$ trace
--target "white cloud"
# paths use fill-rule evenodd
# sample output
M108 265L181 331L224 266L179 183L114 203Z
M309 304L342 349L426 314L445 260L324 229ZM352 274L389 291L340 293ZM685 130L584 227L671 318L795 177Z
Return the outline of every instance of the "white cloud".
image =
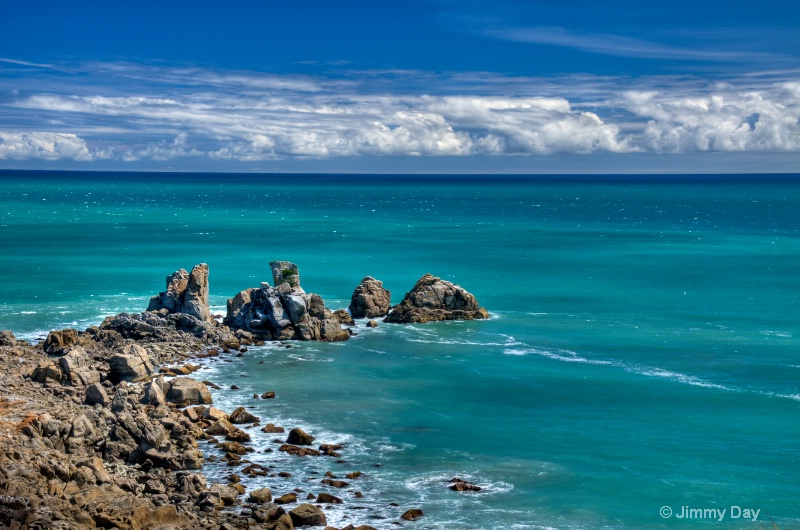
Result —
M189 69L172 70L126 65L111 65L91 75L100 76L93 84L75 80L75 86L64 84L38 87L30 81L15 95L8 81L0 83L11 96L1 103L5 128L14 130L0 135L0 158L153 161L202 156L222 160L258 160L360 156L412 156L533 155L652 152L656 153L800 151L800 82L775 82L774 76L708 81L695 78L658 77L633 80L609 77L573 76L561 78L505 78L496 74L458 73L450 75L399 73L391 80L381 74L380 93L368 91L369 76L363 75L361 82L302 78L242 72L229 73ZM31 123L46 123L49 132L25 131Z
M45 132L12 133L0 132L0 159L22 160L27 159L40 159L49 160L70 159L80 161L88 161L93 159L84 140L72 134Z

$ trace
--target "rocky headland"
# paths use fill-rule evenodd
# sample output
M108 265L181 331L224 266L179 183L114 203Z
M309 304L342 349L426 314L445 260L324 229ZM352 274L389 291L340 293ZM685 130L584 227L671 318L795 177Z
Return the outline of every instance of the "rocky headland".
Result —
M327 309L321 297L302 290L298 268L292 262L271 262L272 283L241 291L229 300L225 321L216 322L209 311L208 266L200 263L189 272L181 269L166 278L166 290L153 297L145 313L111 315L98 326L81 331L70 329L53 331L37 345L17 340L9 330L0 334L0 528L30 529L73 528L162 529L175 528L232 529L241 528L286 530L302 526L327 527L325 507L349 503L338 490L364 477L356 470L339 479L329 472L321 481L309 470L309 479L321 485L312 491L280 491L280 484L269 481L286 473L248 461L252 429L260 426L260 420L241 406L227 413L213 406L213 386L196 377L201 362L245 356L249 346L263 345L265 341L336 341L349 339L355 318L377 318L388 314L385 322L425 322L435 320L487 318L473 296L459 287L426 274L394 309L389 306L390 294L377 279L365 277L353 293L349 311ZM291 455L339 459L346 447L319 442L296 425L290 431L268 422L259 432L281 436L278 451ZM202 471L205 461L225 462L232 472L224 482L209 482ZM419 509L392 504L399 512L392 526L423 517ZM268 486L247 492L239 477L263 477ZM367 530L374 527L363 524L343 528ZM254 398L274 399L273 391ZM354 508L353 521L364 516ZM471 491L462 484L457 491Z

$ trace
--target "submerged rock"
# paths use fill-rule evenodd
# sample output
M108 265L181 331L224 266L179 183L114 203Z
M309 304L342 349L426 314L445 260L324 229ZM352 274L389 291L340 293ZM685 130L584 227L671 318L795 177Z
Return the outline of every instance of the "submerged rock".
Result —
M389 312L390 306L390 291L384 288L382 282L370 276L365 276L352 294L349 311L353 318L375 318L385 316Z
M190 274L184 269L180 269L166 278L166 290L151 298L147 311L157 311L164 308L170 313L185 313L205 322L213 322L208 305L209 297L209 287L208 283L209 269L207 264L201 263L194 267Z
M341 327L340 323L324 305L322 298L315 294L305 292L300 285L299 273L296 264L284 261L270 262L275 288L265 281L260 288L252 288L241 291L227 302L228 312L224 323L234 330L243 330L262 340L303 340L336 341L349 339L349 333Z
M432 321L486 319L489 315L485 308L480 307L475 297L463 288L450 282L441 279L426 273L405 296L401 303L393 309L383 321L393 323L422 323Z

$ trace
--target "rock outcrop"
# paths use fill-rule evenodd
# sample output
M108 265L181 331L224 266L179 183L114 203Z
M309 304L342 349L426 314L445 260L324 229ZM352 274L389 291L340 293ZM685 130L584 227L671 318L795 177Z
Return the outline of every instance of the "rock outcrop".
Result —
M300 285L299 274L296 264L283 261L270 262L275 288L265 281L260 288L245 289L228 301L228 312L225 322L231 329L247 331L262 340L304 340L333 341L346 340L351 335L342 328L340 323L324 305L322 298L315 294L305 292Z
M460 286L426 273L405 296L401 303L393 308L384 321L394 323L422 323L432 321L486 319L489 315L485 308L480 307L475 297Z
M202 262L194 267L190 274L183 268L166 277L166 290L151 298L147 311L157 311L161 309L166 309L171 313L182 313L190 315L204 322L213 322L209 308L209 287L208 282L209 272L208 265Z
M352 294L349 311L353 318L372 318L383 317L389 312L390 306L390 291L384 288L382 282L370 276L365 276Z

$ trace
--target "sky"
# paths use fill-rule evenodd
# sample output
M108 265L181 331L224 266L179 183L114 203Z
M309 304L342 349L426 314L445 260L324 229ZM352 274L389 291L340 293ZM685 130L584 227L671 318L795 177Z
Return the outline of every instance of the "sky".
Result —
M535 1L510 0L302 1L151 1L125 2L0 0L0 169L44 169L154 171L424 173L674 173L799 172L800 153L800 4L787 0L740 1L677 0Z

